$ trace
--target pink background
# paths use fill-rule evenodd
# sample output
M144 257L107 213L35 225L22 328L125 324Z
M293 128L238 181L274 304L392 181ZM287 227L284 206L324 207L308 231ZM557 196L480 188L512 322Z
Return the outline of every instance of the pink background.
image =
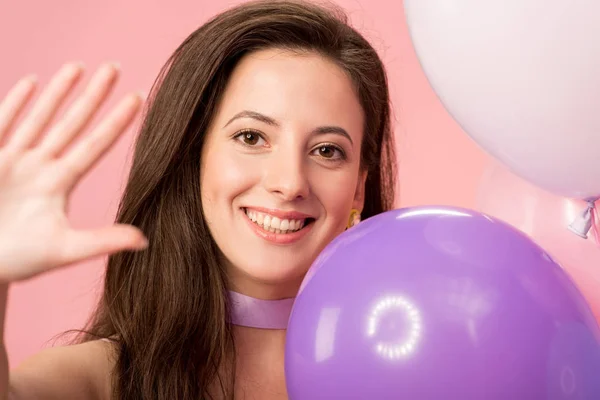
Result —
M123 76L108 106L128 90L148 90L161 66L180 42L201 24L216 13L239 2L214 0L163 0L95 1L55 0L51 2L22 0L0 3L0 93L2 97L17 79L28 73L37 73L43 85L65 61L82 60L90 71L106 60L116 60L122 64ZM399 206L434 203L470 207L474 207L477 186L488 158L461 130L445 111L428 84L419 66L409 40L401 3L393 0L337 0L350 14L354 25L368 37L380 52L387 66L395 111L401 186ZM11 365L15 365L31 354L53 344L55 336L68 329L81 327L94 304L102 279L104 259L90 262L58 271L12 286L7 314L6 342ZM69 212L74 225L88 227L112 223L127 168L134 129L130 131L73 193Z

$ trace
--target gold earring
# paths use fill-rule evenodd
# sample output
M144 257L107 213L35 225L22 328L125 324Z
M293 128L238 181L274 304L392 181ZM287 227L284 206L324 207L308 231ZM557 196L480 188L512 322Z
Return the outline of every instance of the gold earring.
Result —
M360 217L360 212L356 209L352 209L348 220L347 227L346 229L348 229L356 225L360 222L361 218Z

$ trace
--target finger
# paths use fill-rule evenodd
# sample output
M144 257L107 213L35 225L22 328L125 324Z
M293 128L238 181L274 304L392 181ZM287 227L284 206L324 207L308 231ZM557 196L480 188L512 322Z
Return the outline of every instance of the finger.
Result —
M37 83L37 79L33 74L20 80L14 85L0 105L0 141L10 129L25 106L32 96Z
M108 150L133 121L135 116L141 105L141 97L138 93L124 98L94 130L90 134L75 145L74 148L63 157L63 161L70 172L70 176L66 177L68 187L73 187L78 180L92 167L101 156L105 154Z
M7 146L18 150L26 148L39 136L50 122L63 102L66 98L81 76L83 68L81 64L67 64L53 77L48 86L41 94L40 97L22 123L17 129Z
M118 77L118 65L110 63L102 66L92 78L83 93L69 109L61 120L53 126L44 139L40 146L40 150L45 154L54 156L59 153L74 140L77 135L87 126L104 101L106 100Z
M148 244L147 240L141 231L137 228L130 225L120 224L94 230L76 230L70 231L66 238L62 253L59 261L61 265L66 265L86 260L94 257L108 255L127 250L138 251L147 248Z

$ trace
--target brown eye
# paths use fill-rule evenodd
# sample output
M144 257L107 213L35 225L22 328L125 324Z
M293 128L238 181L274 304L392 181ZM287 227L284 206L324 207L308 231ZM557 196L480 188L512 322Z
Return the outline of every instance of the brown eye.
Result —
M338 146L331 144L323 144L313 150L313 154L323 159L330 161L340 161L346 159L345 153Z
M265 144L262 135L258 132L251 130L245 130L240 132L235 135L235 140L240 142L244 145L250 147L262 146Z
M326 158L331 158L335 156L335 149L330 146L322 146L318 148L318 152L321 157Z
M250 145L256 145L260 139L259 135L253 132L245 132L242 134L242 138L245 144Z

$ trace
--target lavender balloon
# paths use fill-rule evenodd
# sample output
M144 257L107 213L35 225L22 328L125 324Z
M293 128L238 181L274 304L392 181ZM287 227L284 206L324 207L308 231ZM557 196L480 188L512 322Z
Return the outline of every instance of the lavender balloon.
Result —
M452 399L471 400L600 399L600 331L587 303L571 280L549 255L526 236L507 224L473 211L447 207L418 207L391 211L366 220L335 239L321 254L309 271L294 305L287 332L285 370L290 400L349 399Z

